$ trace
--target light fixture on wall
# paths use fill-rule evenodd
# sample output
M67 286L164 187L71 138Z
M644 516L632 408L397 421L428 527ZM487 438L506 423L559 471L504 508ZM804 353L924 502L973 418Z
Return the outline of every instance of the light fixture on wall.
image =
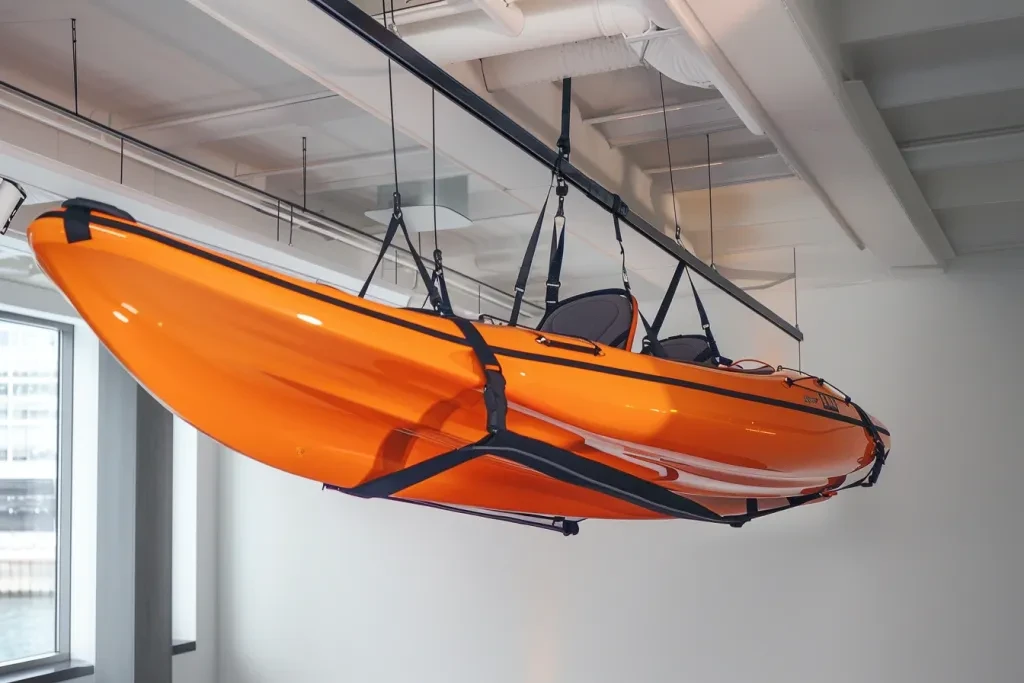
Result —
M5 234L18 211L23 204L27 196L25 191L14 181L0 177L0 235Z

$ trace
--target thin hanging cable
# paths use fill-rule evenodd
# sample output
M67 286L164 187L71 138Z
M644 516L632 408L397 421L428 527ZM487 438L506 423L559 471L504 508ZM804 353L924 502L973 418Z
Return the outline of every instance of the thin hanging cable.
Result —
M432 88L431 109L432 133L432 184L434 244L435 250L439 249L438 239L437 218L437 182L436 159L436 111L435 106L436 90Z
M707 163L709 222L710 244L710 265L714 269L715 257L714 243L713 220L712 182L711 167L711 159L710 134L706 134L707 144Z
M397 165L397 153L396 132L394 108L394 101L392 71L392 61L389 56L388 61L388 73L389 101L391 121L392 146L395 189L396 196L399 191L399 181ZM381 0L382 8L382 13L386 21L387 13L386 0ZM394 25L394 1L392 0L391 7L392 22Z
M676 196L674 184L674 175L672 163L667 116L667 109L664 90L663 75L659 72L659 82L662 104L663 121L665 134L665 141L671 193L676 242L682 247L681 235L681 231L679 223L676 202Z
M79 92L78 73L77 50L77 22L76 18L71 18L72 46L73 76L74 100L75 115L79 114Z
M797 281L797 266L796 249L794 246L793 251L793 270L794 304L794 324L799 330L798 300ZM802 341L798 339L798 370L802 371Z

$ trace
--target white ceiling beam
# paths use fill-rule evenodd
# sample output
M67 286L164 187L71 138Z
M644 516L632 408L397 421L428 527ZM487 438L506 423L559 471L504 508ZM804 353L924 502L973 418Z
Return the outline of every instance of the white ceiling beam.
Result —
M1024 247L1024 232L1021 228L1020 216L1024 214L1024 201L1018 201L945 209L937 212L944 227L959 254L1010 249Z
M664 108L657 107L606 114L584 118L583 123L591 125L595 125L653 116L662 117L663 113L670 114L675 112L691 110L705 106L709 103L725 103L725 99L717 98L716 99L696 102L668 105Z
M383 153L362 154L330 158L308 162L304 169L308 172L353 165L357 165L364 169L384 163L391 164L394 158L391 151ZM254 179L301 173L303 169L303 165L293 165L291 166L237 173L234 177L239 180L250 181ZM419 147L399 148L396 154L399 159L404 159L414 156L428 154L430 151Z
M664 140L667 123L669 139L740 129L745 127L732 108L722 97L666 107L664 115L660 107L606 115L584 119L584 123L602 126L602 132L612 147L617 148Z
M1024 15L1024 5L1018 0L846 0L841 2L840 29L840 41L844 43L870 41L910 34L934 31L963 25L999 21Z
M1024 160L1004 163L942 169L918 174L917 179L920 186L931 207L936 210L998 203L1019 202L1024 196Z
M314 101L337 98L338 94L327 92L321 92L312 94L258 103L251 105L218 110L192 115L166 118L124 127L125 132L129 133L146 132L179 127L250 114L288 107Z
M696 123L686 126L676 126L669 129L668 138L672 140L682 138L716 133L744 128L744 124L738 119L711 123ZM665 130L649 130L636 133L608 138L608 144L613 148L622 148L665 140Z
M760 113L769 135L787 162L812 189L840 226L849 226L855 239L890 267L943 265L954 254L862 84L842 82L834 63L835 40L821 28L826 25L811 3L788 0L734 0L725 4L714 0L668 0L670 5L732 88L752 99L755 114Z
M393 172L389 172L368 176L364 174L354 177L336 179L311 185L307 189L307 195L311 196L333 192L385 186L393 187L394 181ZM404 183L429 180L434 176L431 169L416 171L406 171L400 172L400 182ZM460 169L444 169L438 168L436 175L437 180L455 177L464 176L466 172Z
M127 128L126 132L156 146L167 148L183 148L194 147L216 141L241 138L267 133L276 130L315 125L347 118L357 114L363 114L361 110L333 93L318 93L309 95L180 117L158 120L140 124Z
M646 173L656 176L654 183L654 192L672 192L673 186L676 192L709 188L709 170L710 172L710 184L713 189L735 184L755 182L792 176L792 171L779 153L722 160L706 164L673 165L670 179L668 167L645 169Z
M1001 56L983 60L976 60L927 68L882 73L878 77L870 79L870 87L876 106L881 110L956 98L989 94L1011 90L1024 89L1024 51L1018 54Z
M1024 160L1024 125L1008 129L914 141L903 144L900 148L910 169L915 172L924 172L942 168L981 165Z

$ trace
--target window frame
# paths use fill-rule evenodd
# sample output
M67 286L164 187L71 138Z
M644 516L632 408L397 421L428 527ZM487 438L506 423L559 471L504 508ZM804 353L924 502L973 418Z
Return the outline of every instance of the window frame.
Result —
M70 661L71 609L71 492L73 433L74 325L41 317L27 316L0 308L0 321L26 325L53 330L58 333L57 426L56 514L55 603L55 652L0 663L0 676L31 668Z

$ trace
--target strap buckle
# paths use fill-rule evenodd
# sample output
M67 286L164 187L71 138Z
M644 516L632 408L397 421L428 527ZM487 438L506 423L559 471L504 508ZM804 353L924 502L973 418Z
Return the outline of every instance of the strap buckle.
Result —
M505 393L506 381L499 366L484 366L485 376L485 386L483 392L484 400L487 413L487 429L489 433L496 434L506 429L507 400Z

